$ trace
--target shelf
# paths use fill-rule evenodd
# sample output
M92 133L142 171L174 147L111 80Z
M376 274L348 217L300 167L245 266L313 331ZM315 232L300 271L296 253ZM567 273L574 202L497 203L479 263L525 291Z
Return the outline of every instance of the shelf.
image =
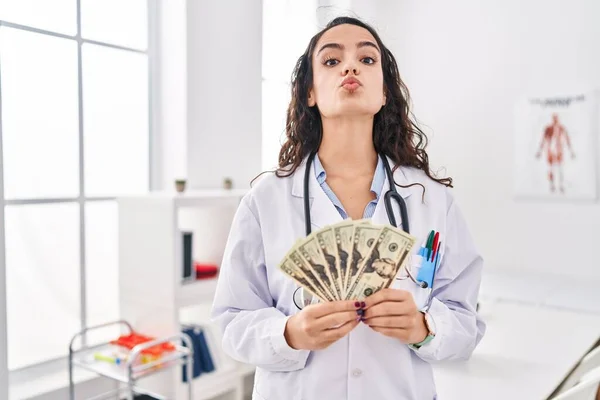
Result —
M169 192L152 192L144 195L119 197L119 308L121 318L130 322L141 332L156 337L182 333L183 325L200 325L207 329L206 339L218 370L200 376L190 382L196 399L212 399L219 396L232 394L237 399L255 368L240 366L220 350L222 335L219 328L211 321L210 314L218 282L218 276L205 279L183 279L184 259L183 232L193 232L193 248L192 261L219 265L222 259L235 211L248 190L189 190L183 193ZM174 399L187 399L185 387L177 373L166 373L148 378L149 386ZM102 371L107 375L115 371ZM195 278L194 267L191 274Z
M192 190L183 193L179 193L172 191L160 191L150 192L144 195L122 196L118 199L129 201L129 200L148 201L162 200L173 201L176 206L181 207L206 206L213 206L222 204L223 202L238 201L249 191L245 189L234 189L228 190L218 189Z
M177 303L178 307L185 307L198 305L198 303L212 303L215 294L218 278L214 277L215 278L191 280L184 280L181 284L176 296L177 296Z
M173 197L176 206L183 207L196 207L200 206L204 207L217 206L227 204L237 204L247 192L246 190L207 190L205 191L194 191L187 193L177 194Z

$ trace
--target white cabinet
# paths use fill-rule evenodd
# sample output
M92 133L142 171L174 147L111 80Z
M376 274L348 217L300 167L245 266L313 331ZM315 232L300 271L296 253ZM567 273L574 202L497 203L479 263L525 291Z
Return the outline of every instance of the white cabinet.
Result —
M220 331L208 321L208 311L213 300L217 279L193 280L183 278L183 232L192 232L194 260L200 262L220 263L233 216L245 191L235 190L211 190L182 193L152 193L147 195L118 198L119 228L119 299L121 318L130 322L136 330L142 333L162 337L182 332L182 322L203 325L216 367L214 372L201 374L193 383L194 399L222 399L241 400L248 387L244 387L244 383L253 372L252 367L235 362L222 353L220 346ZM182 391L186 387L181 382L181 369L175 369L148 379L148 387L173 399L184 398Z

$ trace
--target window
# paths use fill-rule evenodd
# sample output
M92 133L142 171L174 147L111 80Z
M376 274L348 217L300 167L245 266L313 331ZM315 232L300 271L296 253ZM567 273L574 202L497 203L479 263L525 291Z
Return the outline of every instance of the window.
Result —
M118 319L117 244L117 209L115 199L118 195L147 193L150 185L150 105L148 0L1 0L0 5L0 132L4 194L1 198L4 214L6 261L8 356L9 371L66 356L71 335L83 327Z
M285 137L285 125L287 108L291 97L291 75L298 59L304 52L311 37L317 32L317 0L263 0L263 22L262 93L262 170L270 170L277 166L278 154Z

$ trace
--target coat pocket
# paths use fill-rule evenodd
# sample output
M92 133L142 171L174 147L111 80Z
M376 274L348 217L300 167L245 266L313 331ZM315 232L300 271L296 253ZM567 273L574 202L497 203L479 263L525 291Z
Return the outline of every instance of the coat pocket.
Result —
M423 311L428 307L430 298L431 288L422 288L418 285L403 271L400 271L390 286L390 288L408 291L412 294L413 298L418 310ZM420 257L412 257L409 261L409 265L411 269L412 276L416 278L420 261Z

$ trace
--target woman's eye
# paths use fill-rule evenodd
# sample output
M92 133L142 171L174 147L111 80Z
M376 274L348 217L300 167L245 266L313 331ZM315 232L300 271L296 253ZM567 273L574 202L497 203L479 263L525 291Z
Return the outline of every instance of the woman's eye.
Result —
M328 59L323 63L327 66L336 66L339 61L335 59Z
M374 64L376 60L371 57L364 57L361 61L366 64Z

